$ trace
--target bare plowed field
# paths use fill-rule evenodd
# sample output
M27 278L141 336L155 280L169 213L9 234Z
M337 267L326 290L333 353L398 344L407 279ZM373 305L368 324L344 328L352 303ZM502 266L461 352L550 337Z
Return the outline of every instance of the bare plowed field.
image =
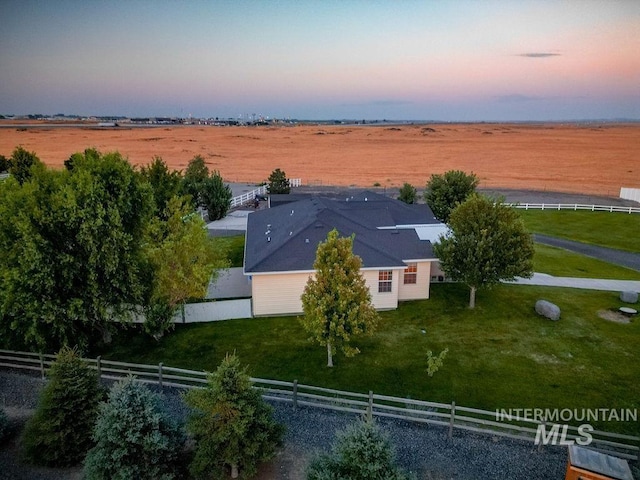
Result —
M71 153L94 147L103 152L119 151L135 164L146 164L156 155L161 156L172 168L183 169L196 154L203 156L211 169L218 169L227 181L263 182L274 168L282 168L290 178L302 178L304 183L311 184L397 187L405 181L419 187L423 187L430 175L452 169L459 169L478 174L482 187L542 190L617 196L621 187L640 188L640 124L620 125L443 124L438 125L367 126L225 127L197 126L93 128L41 125L36 128L0 128L0 153L8 157L18 144L35 153L47 164L59 167Z

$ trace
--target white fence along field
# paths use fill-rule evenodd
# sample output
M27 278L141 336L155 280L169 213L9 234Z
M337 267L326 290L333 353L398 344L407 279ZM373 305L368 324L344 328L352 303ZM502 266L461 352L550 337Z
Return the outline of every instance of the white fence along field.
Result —
M258 188L251 191L238 196L232 198L231 204L231 208L239 207L248 203L254 201L257 195L267 195L267 185L263 185ZM298 187L302 184L302 180L299 178L294 179L289 179L289 185L292 187Z
M292 382L252 378L253 387L261 391L263 398L270 401L291 403L294 408L302 406L366 415L370 418L375 417L390 418L443 427L443 431L451 438L457 429L498 436L529 442L534 442L540 424L534 420L499 418L496 412L461 406L454 402L450 404L409 399L371 393L366 394L350 392L300 384L296 381ZM191 389L202 387L207 381L207 372L168 367L161 363L157 365L147 365L103 360L99 357L95 359L83 359L89 366L97 371L101 379L116 380L133 374L139 382L156 385L161 388L168 387ZM591 431L592 441L588 448L631 460L640 461L640 437L600 431ZM42 378L56 357L52 355L42 355L34 353L0 350L0 368L20 369L40 372ZM564 441L570 441L582 438L577 427L569 426Z
M637 202L640 202L640 188L628 188L622 187L620 191L620 198L630 200Z
M579 211L577 210L594 211L617 212L632 214L633 213L640 213L640 207L611 206L576 204L556 204L534 203L521 203L517 204L513 203L511 204L506 204L515 208L529 210L570 210Z

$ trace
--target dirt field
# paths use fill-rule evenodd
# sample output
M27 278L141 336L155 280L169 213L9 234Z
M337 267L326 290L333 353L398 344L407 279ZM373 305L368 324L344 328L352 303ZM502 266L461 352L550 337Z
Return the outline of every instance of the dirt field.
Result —
M305 184L397 187L407 181L421 189L431 174L457 169L476 173L481 180L481 187L525 189L618 196L620 187L640 188L640 124L571 125L491 124L444 124L437 125L365 126L225 127L195 126L122 127L102 129L95 127L58 127L50 125L22 128L18 125L0 129L0 153L8 157L18 144L35 153L47 164L59 167L71 153L93 147L105 152L117 150L135 164L146 164L157 154L174 168L183 169L195 154L202 154L211 169L218 169L227 181L262 182L274 168L282 168L289 178L302 178Z

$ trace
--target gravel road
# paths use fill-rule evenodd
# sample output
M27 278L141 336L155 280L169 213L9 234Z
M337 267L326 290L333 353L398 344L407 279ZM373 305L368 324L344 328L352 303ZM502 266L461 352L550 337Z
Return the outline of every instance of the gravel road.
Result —
M417 479L439 480L450 479L462 480L489 479L529 480L538 479L563 479L567 456L565 448L547 447L540 453L533 444L455 430L453 440L448 440L445 428L417 424L408 422L381 419L377 422L389 436L396 449L398 463L407 470L416 474ZM301 479L309 459L318 452L328 450L337 432L356 419L355 415L344 414L318 409L304 407L294 410L289 404L277 403L274 406L276 419L287 426L285 444L276 459L261 469L258 479ZM38 393L44 384L40 378L0 370L0 399L13 419L14 431L36 405ZM15 436L0 447L0 479L31 479L52 480L81 478L80 468L62 470L30 467L21 464L17 455L18 450ZM178 390L167 389L163 396L165 406L175 417L184 418L186 411Z

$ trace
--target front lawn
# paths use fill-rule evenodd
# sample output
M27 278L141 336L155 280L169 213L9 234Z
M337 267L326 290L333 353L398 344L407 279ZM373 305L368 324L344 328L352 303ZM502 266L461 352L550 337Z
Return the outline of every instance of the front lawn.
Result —
M382 323L376 335L355 343L363 353L350 359L337 355L334 369L326 368L326 349L308 342L296 317L261 318L181 326L158 343L132 331L119 337L110 351L100 352L108 359L165 365L213 371L227 352L236 351L252 376L291 381L345 390L377 393L445 402L491 410L513 408L640 408L640 365L636 359L640 348L640 321L622 325L599 318L597 312L603 309L616 309L620 304L617 293L527 286L503 285L491 290L479 290L476 310L467 309L468 289L458 284L433 284L431 300L402 303L398 310L382 313ZM533 306L540 297L552 301L563 309L560 322L552 322L536 315ZM450 348L443 368L430 379L426 373L426 351L438 353L445 348ZM604 430L640 434L638 425L609 423L597 425Z

